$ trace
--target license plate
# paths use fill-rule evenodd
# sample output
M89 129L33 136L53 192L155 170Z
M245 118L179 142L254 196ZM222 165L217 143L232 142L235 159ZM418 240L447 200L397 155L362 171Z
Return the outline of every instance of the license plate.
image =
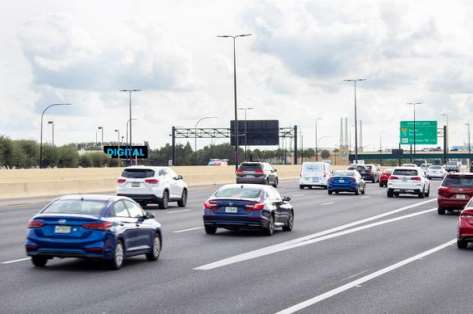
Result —
M55 226L55 233L66 234L66 233L70 233L71 231L71 227L69 226Z
M407 181L408 179L404 177L403 179L402 177L402 181Z
M462 194L456 194L456 199L466 199L466 195Z
M317 178L313 178L312 180L313 182L317 182L320 180Z
M343 183L346 181L342 179L337 182Z
M236 207L225 207L225 212L228 213L236 213L238 212L238 208Z
M138 182L132 182L131 185L133 187L140 187L141 184Z
M244 177L249 178L254 178L254 175L247 175Z

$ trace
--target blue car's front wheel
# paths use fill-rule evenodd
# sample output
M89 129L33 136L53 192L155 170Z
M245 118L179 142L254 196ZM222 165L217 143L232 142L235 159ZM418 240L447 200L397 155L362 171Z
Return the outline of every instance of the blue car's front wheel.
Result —
M158 234L156 234L153 244L152 250L150 253L146 254L146 257L148 261L154 261L158 260L161 250L161 240Z
M36 255L38 256L32 256L31 259L32 264L36 267L45 267L47 263L48 259L47 257Z

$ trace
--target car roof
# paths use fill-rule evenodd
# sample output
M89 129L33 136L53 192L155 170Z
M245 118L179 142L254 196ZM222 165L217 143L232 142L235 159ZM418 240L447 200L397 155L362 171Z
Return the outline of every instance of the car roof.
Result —
M68 194L70 195L65 195L58 198L55 200L84 200L97 201L101 201L108 202L123 198L115 195L99 194Z
M134 166L129 166L124 168L124 170L133 169L147 169L156 170L165 169L169 169L169 167L165 166L148 166L140 165L136 165Z
M473 173L467 172L461 172L451 173L451 172L446 175L448 176L473 176Z
M237 187L250 188L254 188L262 190L269 190L273 189L272 186L267 185L255 184L227 184L222 186L218 189L227 188L233 188Z
M421 170L420 168L416 166L416 167L405 166L401 166L399 167L395 167L394 166L393 171L396 170Z

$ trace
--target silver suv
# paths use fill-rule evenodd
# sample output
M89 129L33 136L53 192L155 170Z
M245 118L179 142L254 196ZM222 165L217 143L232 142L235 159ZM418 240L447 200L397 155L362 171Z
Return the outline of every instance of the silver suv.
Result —
M264 184L271 185L277 187L279 182L277 170L268 163L264 162L242 162L236 172L236 183L238 184L242 183L251 184Z

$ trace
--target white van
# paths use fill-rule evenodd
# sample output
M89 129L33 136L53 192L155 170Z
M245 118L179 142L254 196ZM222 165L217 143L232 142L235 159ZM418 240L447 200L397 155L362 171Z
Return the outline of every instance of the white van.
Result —
M320 187L327 188L328 180L332 174L332 170L331 165L325 162L304 162L302 165L299 182L300 189L304 189L306 187L312 188L313 187Z

